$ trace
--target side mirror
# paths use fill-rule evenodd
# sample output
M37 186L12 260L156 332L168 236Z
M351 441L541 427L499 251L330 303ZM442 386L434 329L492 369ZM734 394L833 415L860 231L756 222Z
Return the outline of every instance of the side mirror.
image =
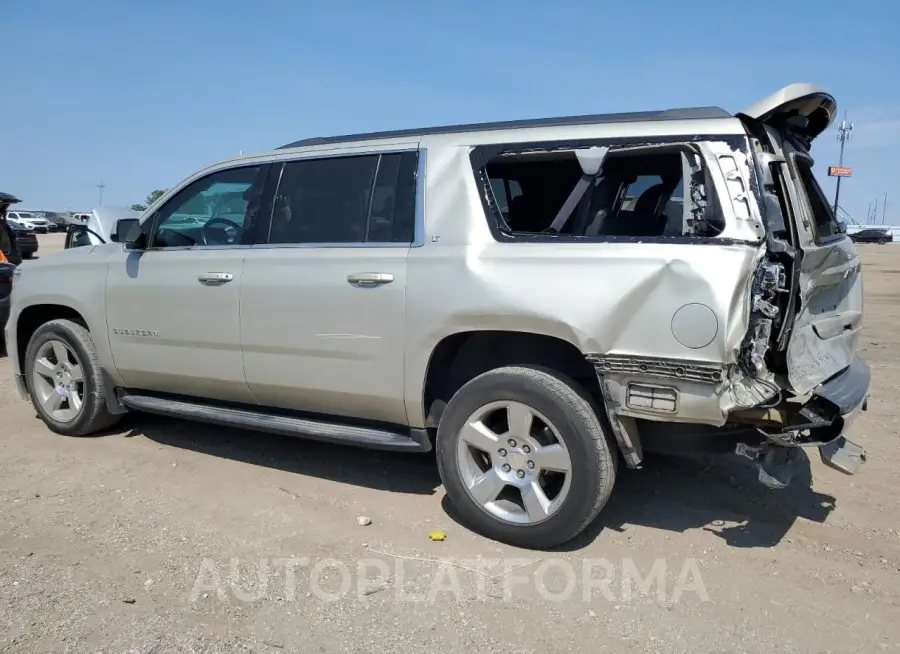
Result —
M142 250L146 248L149 242L149 232L154 220L151 218L142 223L137 220L132 220L133 224L129 228L129 230L125 238L124 245L125 249L132 250Z
M127 241L135 225L139 225L139 220L132 218L118 220L114 231L110 236L110 240L113 242L118 242Z

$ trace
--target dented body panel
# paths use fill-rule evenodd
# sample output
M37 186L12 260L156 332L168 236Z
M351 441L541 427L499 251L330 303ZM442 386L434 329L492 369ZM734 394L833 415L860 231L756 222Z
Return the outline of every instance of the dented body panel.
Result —
M746 402L746 393L731 388L728 370L737 363L749 316L749 291L758 249L750 245L713 246L609 243L590 246L563 243L549 250L540 245L508 246L486 243L480 247L450 248L448 259L437 265L433 258L410 255L407 308L409 341L415 344L407 361L407 401L411 419L424 420L419 383L434 345L454 333L488 330L512 330L548 335L569 342L602 366L602 361L671 361L707 371L701 383L657 365L648 373L620 374L612 364L606 377L623 381L658 380L677 386L682 396L678 411L664 418L723 425L729 410ZM652 411L635 411L644 417L660 416Z
M805 255L801 275L800 311L797 316L787 352L790 387L799 395L806 394L850 365L856 356L862 324L862 281L860 260L848 238L832 248L818 250Z

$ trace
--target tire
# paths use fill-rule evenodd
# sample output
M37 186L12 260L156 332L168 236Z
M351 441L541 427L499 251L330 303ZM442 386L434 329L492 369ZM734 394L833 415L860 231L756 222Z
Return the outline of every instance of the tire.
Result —
M885 245L887 242L887 240L883 238L879 238L877 242L881 245Z
M26 260L29 260L33 258L34 253L32 252L23 252L22 254L22 258Z
M515 546L532 549L548 549L562 544L578 536L597 516L611 495L618 467L618 451L588 394L573 380L553 370L538 367L510 366L489 371L464 384L450 400L441 417L437 436L436 453L440 474L450 502L466 526L492 539ZM496 402L522 403L548 419L567 451L570 461L570 476L568 489L555 511L545 518L525 524L519 524L500 518L473 497L465 475L472 474L470 466L465 465L467 443L461 433L473 415ZM491 462L483 462L490 472L495 472L495 464L505 460L491 455ZM508 456L507 461L512 461L513 452L501 448L497 457ZM514 461L521 462L520 451Z
M65 436L86 436L111 427L119 421L122 416L110 414L107 409L106 398L101 366L90 333L82 326L69 320L53 320L42 325L36 330L29 342L26 353L24 370L27 387L35 410L51 431ZM61 343L68 348L70 360L74 359L81 369L82 404L76 415L68 420L58 419L41 403L38 392L47 389L35 389L35 367L39 354L46 348L54 349L54 343Z

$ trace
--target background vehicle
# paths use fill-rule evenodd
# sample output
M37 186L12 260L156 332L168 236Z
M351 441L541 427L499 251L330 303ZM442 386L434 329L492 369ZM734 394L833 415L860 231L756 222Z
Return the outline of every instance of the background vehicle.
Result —
M128 208L105 206L94 209L84 224L73 224L68 227L65 245L66 249L88 245L96 245L123 240L132 226L139 223L140 214Z
M10 228L15 239L16 245L20 255L24 259L31 259L39 248L39 242L34 229L30 229L15 221L9 221Z
M19 222L18 220L11 218L7 218L7 222L10 226L15 228L20 231L25 232L34 233L35 230L32 224Z
M18 276L7 331L18 388L52 431L81 436L111 426L129 409L381 449L421 452L434 448L448 498L468 526L499 540L526 547L551 547L575 537L599 514L611 494L620 465L640 469L645 450L731 451L755 461L761 482L778 489L790 483L802 447L816 447L824 463L851 475L860 468L866 452L846 439L845 430L866 406L871 372L856 352L863 314L860 260L812 174L811 143L833 120L837 102L819 87L792 84L735 115L718 108L687 108L627 115L580 116L302 140L266 153L219 162L194 174L156 200L123 245L74 247L30 265Z
M54 233L65 230L68 224L65 218L61 215L55 212L49 211L42 212L42 217L48 221L48 231Z
M854 242L859 243L872 243L885 244L893 241L893 235L891 231L884 229L869 228L861 230L857 232L849 234L849 238Z
M39 233L48 233L50 222L34 213L22 211L9 211L8 218L28 227Z

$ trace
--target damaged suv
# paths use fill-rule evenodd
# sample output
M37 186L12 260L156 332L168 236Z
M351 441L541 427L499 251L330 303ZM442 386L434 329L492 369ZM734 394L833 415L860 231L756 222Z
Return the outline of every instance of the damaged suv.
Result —
M478 124L302 140L272 151L217 163L184 180L148 208L125 242L75 248L42 258L17 275L7 339L20 390L52 431L77 437L107 428L133 410L374 448L424 452L434 449L449 499L469 526L495 539L527 547L553 547L578 535L604 507L621 464L639 469L646 451L737 452L756 460L762 482L777 488L788 483L799 446L818 447L825 463L852 475L866 456L844 434L868 399L870 369L856 355L862 315L860 260L815 180L809 146L835 117L836 102L823 88L795 83L736 114L714 107Z

